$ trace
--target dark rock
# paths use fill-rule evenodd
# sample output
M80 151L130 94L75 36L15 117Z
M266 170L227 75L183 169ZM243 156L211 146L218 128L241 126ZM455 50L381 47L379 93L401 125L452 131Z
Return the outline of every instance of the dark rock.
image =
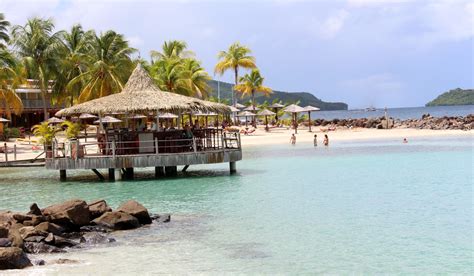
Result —
M49 234L47 232L35 229L35 227L30 226L26 226L21 228L20 227L19 231L21 235L22 239L26 240L25 239L32 236L41 236L45 237Z
M61 248L68 247L73 247L77 245L78 245L78 243L69 239L64 238L59 236L55 236L54 239L54 245Z
M132 200L130 200L119 206L118 210L116 211L126 213L135 217L136 217L141 224L149 224L152 222L147 209L142 205L136 201Z
M9 269L21 269L32 265L31 261L30 261L24 251L19 248L13 247L8 247L6 248L0 248L0 270Z
M81 226L89 224L90 220L90 216L89 209L86 202L82 200L75 199L64 202L60 204L53 205L48 207L43 210L43 214L49 217L49 221L63 226L70 227Z
M16 214L14 214L13 217L18 223L22 223L27 220L31 220L32 218L32 216L20 214L18 213Z
M53 233L49 233L47 237L45 238L44 239L45 242L49 244L54 244L55 242L55 237Z
M10 247L12 243L11 243L10 239L6 238L0 238L0 247Z
M34 204L30 205L30 212L27 213L30 215L43 216L43 212L42 214L41 210L36 203L32 203Z
M61 235L65 230L64 228L56 224L48 222L43 222L41 223L35 227L35 229L46 232L52 233L55 235Z
M96 232L105 233L110 232L110 229L106 228L96 225L86 225L88 226L83 226L78 229L82 232Z
M137 218L126 213L120 212L108 212L97 218L92 221L92 222L97 225L111 229L116 230L122 230L138 228L140 224Z
M115 242L115 239L113 238L108 237L105 235L98 233L94 232L90 232L85 234L84 235L80 240L81 243L92 245L98 244L105 243Z
M103 214L107 212L111 212L113 210L107 204L105 200L99 200L89 204L88 206L90 214L91 220L101 216Z
M41 259L36 259L38 260L32 260L33 265L38 266L42 266L46 264L46 263L45 261Z
M65 253L66 251L62 249L55 246L40 242L41 243L33 242L25 242L24 244L24 248L27 253L37 254L40 253Z
M30 236L26 238L25 237L24 242L41 242L46 239L45 238L44 236Z
M169 214L155 214L151 216L152 221L153 220L156 220L157 222L164 223L170 222L171 218L171 215Z
M8 237L8 233L9 231L6 227L2 226L0 226L0 238L6 238Z
M76 260L66 259L61 258L57 260L50 262L53 264L75 264L80 263L80 262Z

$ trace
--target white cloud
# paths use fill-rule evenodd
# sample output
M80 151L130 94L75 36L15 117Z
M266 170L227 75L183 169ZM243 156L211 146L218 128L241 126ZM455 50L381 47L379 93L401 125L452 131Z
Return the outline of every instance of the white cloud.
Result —
M349 15L349 12L343 9L337 11L331 15L327 17L324 21L320 21L313 18L313 19L310 25L310 32L314 34L318 37L324 39L331 39L337 36L339 32L343 29L345 23Z

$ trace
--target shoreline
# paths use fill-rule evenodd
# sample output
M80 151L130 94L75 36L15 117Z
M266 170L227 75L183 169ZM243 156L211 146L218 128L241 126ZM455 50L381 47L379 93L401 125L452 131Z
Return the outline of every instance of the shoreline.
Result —
M296 135L297 139L297 143L304 143L313 142L313 138L316 133L319 145L322 145L322 141L326 133L331 141L362 141L394 139L399 139L401 143L405 137L408 141L419 138L436 137L469 137L473 138L474 132L473 130L463 131L465 130L439 130L417 129L410 128L380 129L369 129L365 128L345 129L338 129L334 131L323 132L318 129L310 133L307 128L301 128ZM242 146L274 145L279 144L289 144L290 135L295 131L291 129L278 129L272 132L266 132L260 128L251 135L242 135Z

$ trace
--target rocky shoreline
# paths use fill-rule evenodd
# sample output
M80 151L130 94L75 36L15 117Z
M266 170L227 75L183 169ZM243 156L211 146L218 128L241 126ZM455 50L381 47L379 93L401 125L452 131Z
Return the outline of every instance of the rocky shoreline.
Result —
M351 128L357 127L364 128L372 128L381 129L390 128L412 128L421 129L444 130L470 130L474 129L474 114L471 114L464 117L462 116L446 117L433 117L429 114L425 114L419 119L410 119L404 120L389 118L388 123L384 117L372 118L346 119L335 119L331 120L317 119L313 121L315 126L331 126Z
M28 254L49 253L63 253L69 248L80 248L88 245L115 242L114 238L109 237L109 233L118 230L124 230L135 229L154 222L165 223L170 221L170 214L151 215L145 207L134 200L130 200L120 205L115 211L103 200L98 200L88 204L85 200L73 199L41 209L34 202L30 207L30 211L26 214L8 211L0 212L0 270L11 269L20 269L35 265L45 265L45 261L41 260L31 261ZM75 262L74 260L58 259L54 263L58 264Z

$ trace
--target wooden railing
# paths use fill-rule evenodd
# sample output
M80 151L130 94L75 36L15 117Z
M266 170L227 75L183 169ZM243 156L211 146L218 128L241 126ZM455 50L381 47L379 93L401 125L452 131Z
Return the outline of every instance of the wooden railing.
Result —
M202 130L196 130L192 131L192 137L187 138L183 135L176 135L179 132L157 132L153 133L153 139L143 140L135 139L128 141L112 135L107 137L108 142L105 139L94 142L81 142L78 140L72 140L67 143L53 143L51 150L52 154L48 154L47 158L68 158L77 159L86 157L103 156L109 156L111 157L129 155L177 154L182 153L201 152L221 150L241 149L240 133L231 133L216 129L204 129ZM178 131L183 134L183 131Z

